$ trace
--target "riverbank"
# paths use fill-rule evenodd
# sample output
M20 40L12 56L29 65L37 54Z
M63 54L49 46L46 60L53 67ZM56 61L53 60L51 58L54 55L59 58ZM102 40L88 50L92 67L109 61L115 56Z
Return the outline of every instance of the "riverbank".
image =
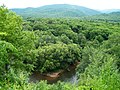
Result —
M61 81L65 82L76 83L77 82L77 78L75 70L76 66L80 63L79 62L75 62L77 63L70 65L67 69L55 71L54 72L50 72L42 74L39 72L33 72L33 74L29 77L29 79L30 77L29 82L35 82L33 83L38 82L42 80L47 80L47 83L50 84L57 83L57 81Z
M76 67L80 62L76 62L75 64L70 65L67 69L61 70L60 70L53 72L43 73L43 75L53 78L55 78L59 77L61 73L65 72L66 70L69 71L72 69L75 69Z
M64 70L60 70L58 71L47 73L42 74L44 75L52 78L56 78L59 77L62 72L64 72Z

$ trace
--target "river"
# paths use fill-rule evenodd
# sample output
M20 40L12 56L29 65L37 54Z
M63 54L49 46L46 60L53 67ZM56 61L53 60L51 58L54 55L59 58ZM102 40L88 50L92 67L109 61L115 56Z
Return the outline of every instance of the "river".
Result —
M41 80L47 80L47 83L50 84L57 83L57 81L68 82L73 83L71 84L76 83L77 83L78 79L77 81L77 78L75 70L75 66L71 66L69 69L69 71L67 70L65 70L61 73L60 73L59 77L51 77L43 75L38 72L33 72L33 73L30 77L30 82L37 82Z

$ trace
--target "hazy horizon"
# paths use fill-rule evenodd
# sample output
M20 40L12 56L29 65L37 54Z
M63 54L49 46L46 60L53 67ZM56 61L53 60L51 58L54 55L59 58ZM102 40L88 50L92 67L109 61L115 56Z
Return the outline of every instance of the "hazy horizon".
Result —
M53 1L49 0L44 1L46 0L28 0L30 1L24 0L0 0L0 5L4 5L3 4L10 9L15 8L21 8L34 7L38 7L46 5L59 4L66 4L77 5L82 6L93 9L98 10L114 9L120 9L120 5L118 4L120 4L120 0L99 0L101 1L95 0L68 0L70 1L66 0L51 0Z

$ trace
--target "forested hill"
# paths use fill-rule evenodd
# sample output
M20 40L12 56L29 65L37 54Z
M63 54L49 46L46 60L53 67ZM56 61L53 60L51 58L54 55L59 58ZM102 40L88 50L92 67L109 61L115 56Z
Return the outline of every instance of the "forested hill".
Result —
M110 9L106 10L102 10L99 12L106 13L111 13L116 12L120 12L120 9Z
M103 13L105 14L96 15L85 17L82 19L91 20L99 20L106 21L119 22L120 20L120 12L113 12L108 14Z
M32 8L28 7L30 8L16 9L11 9L11 10L24 17L76 17L89 16L93 15L100 14L100 12L95 10L80 6L75 5L63 4L55 4L53 5L48 5L36 8Z

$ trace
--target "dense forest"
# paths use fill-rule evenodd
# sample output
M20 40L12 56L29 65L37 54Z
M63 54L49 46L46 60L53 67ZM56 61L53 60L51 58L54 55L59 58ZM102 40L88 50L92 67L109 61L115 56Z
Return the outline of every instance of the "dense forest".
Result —
M120 90L120 51L120 22L112 22L101 20L88 20L69 18L28 18L24 19L13 12L9 10L6 7L2 6L0 8L0 89L3 90ZM38 71L42 74L43 73L55 71L62 69L67 69L71 65L77 63L75 62L80 62L76 69L76 73L79 80L77 84L73 84L69 83L61 82L60 81L55 84L47 84L47 81L42 81L35 83L29 83L29 75L34 71Z

